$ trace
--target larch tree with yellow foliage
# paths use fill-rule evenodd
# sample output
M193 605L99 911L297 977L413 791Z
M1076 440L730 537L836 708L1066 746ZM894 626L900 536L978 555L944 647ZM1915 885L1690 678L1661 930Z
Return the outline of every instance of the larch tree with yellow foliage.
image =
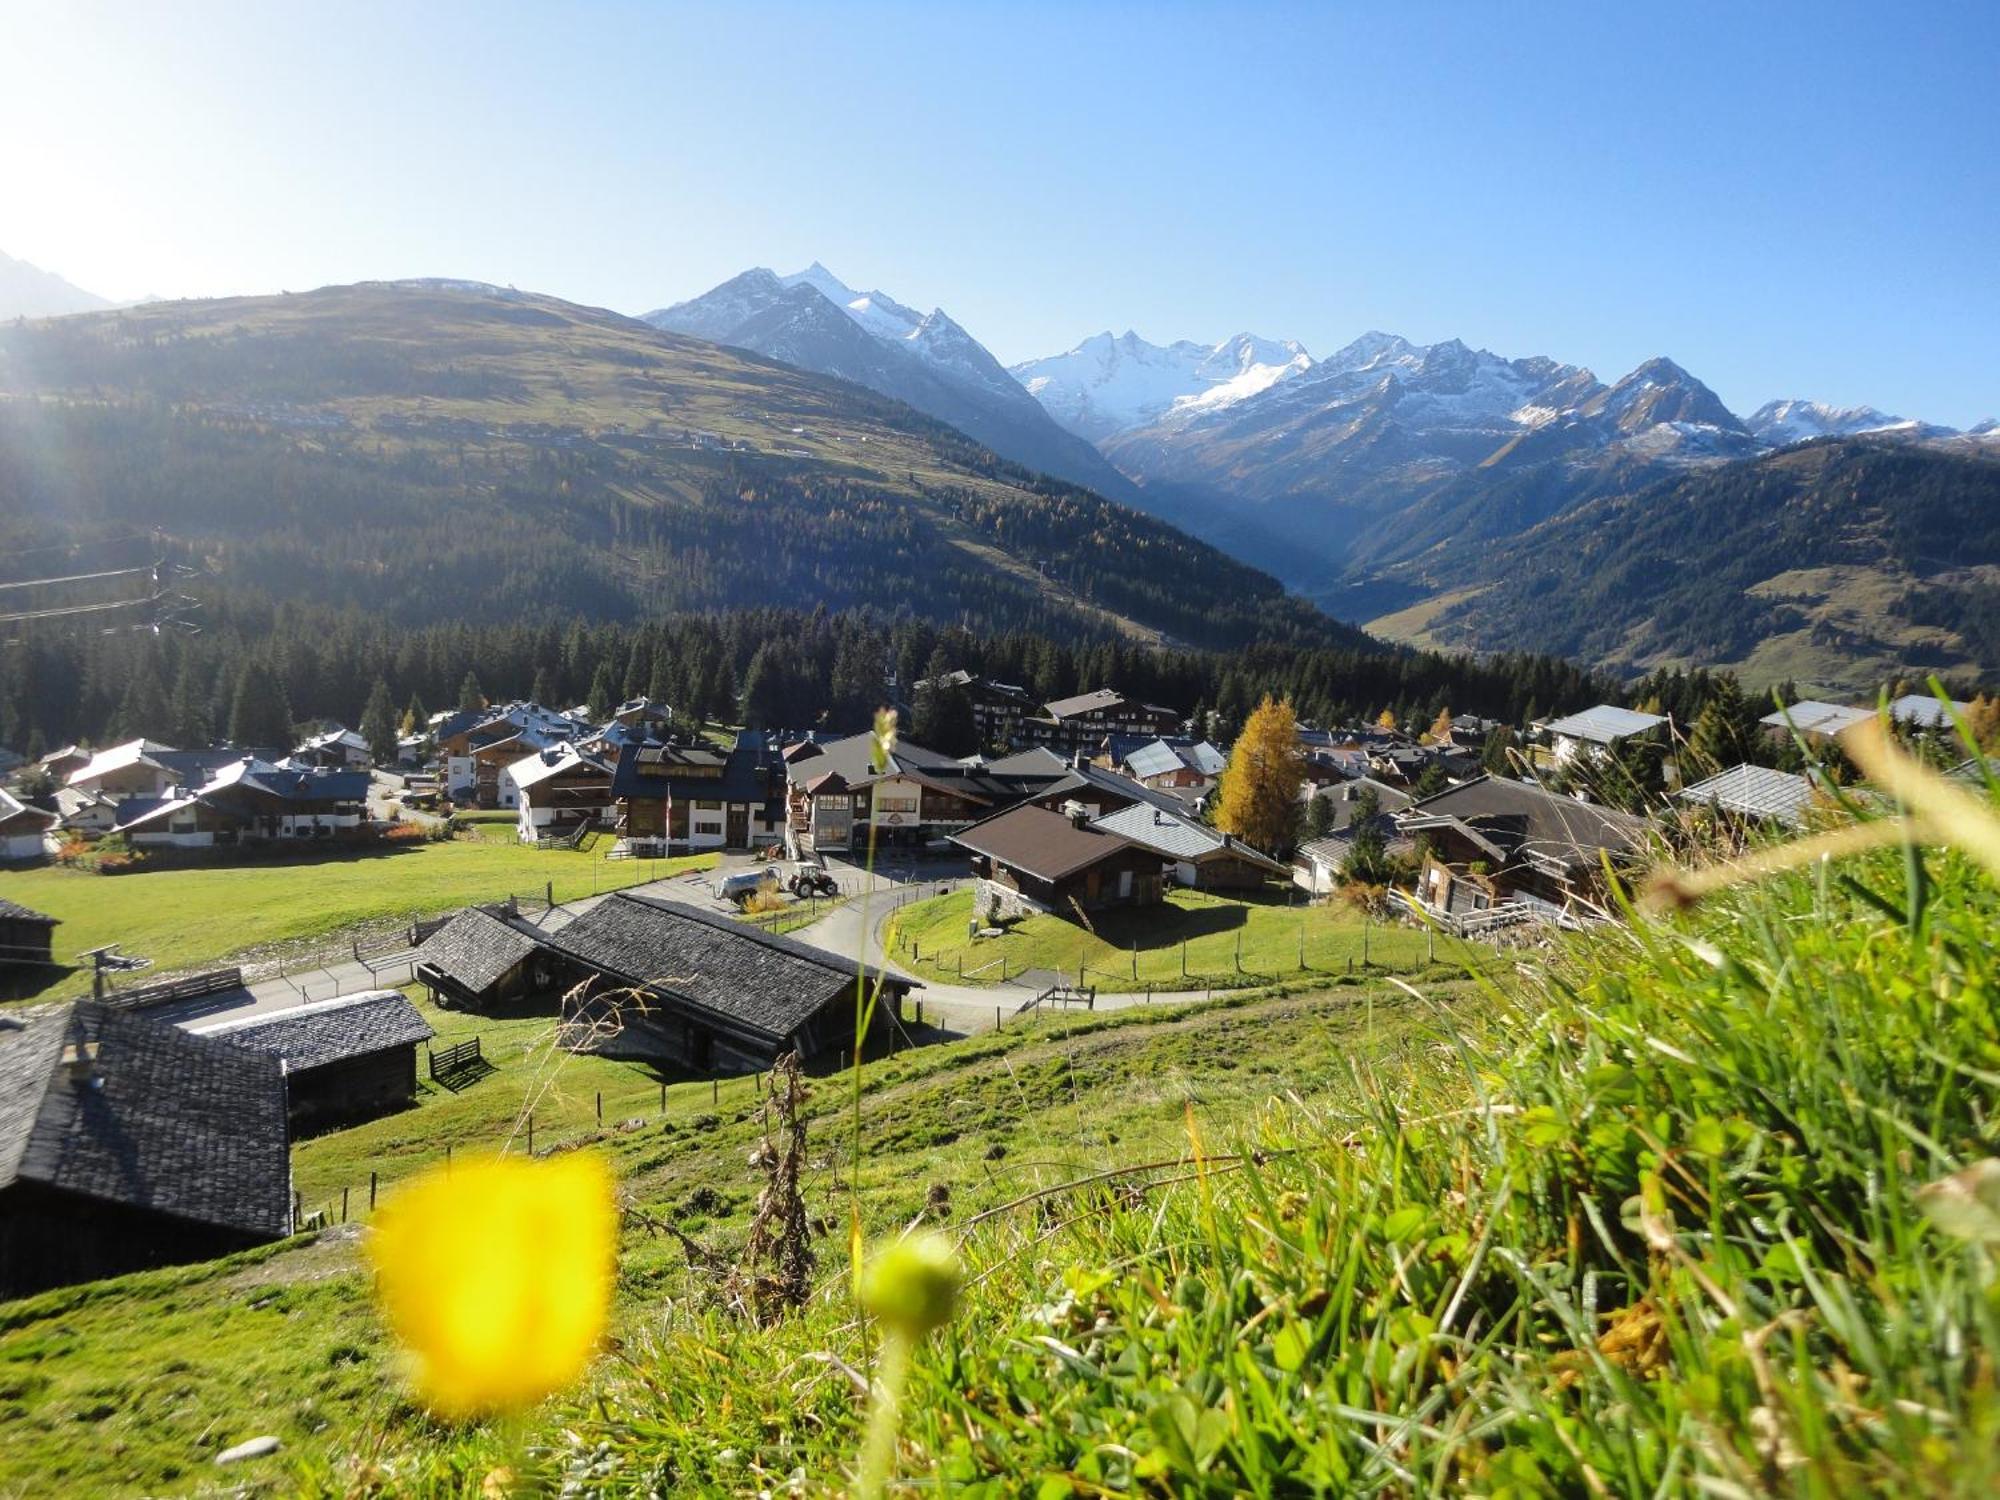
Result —
M1300 813L1298 795L1304 780L1305 760L1294 713L1290 705L1267 696L1250 716L1236 742L1222 784L1216 823L1220 829L1267 853L1281 850L1293 842Z

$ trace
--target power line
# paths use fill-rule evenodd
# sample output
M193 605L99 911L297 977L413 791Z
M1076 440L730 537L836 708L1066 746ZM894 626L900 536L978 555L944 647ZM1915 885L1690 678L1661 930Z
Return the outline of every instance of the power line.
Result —
M0 590L38 588L144 574L150 574L157 583L163 562L157 561L146 565L89 573L14 582L0 582Z

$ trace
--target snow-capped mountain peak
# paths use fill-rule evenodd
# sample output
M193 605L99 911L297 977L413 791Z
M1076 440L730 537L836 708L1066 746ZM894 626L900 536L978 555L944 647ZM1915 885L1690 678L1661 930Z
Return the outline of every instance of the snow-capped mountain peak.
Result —
M1830 436L1849 436L1867 433L1905 433L1913 435L1947 431L1917 421L1885 413L1871 406L1838 407L1828 403L1799 399L1784 399L1768 402L1751 415L1746 425L1764 443L1779 446Z
M1210 345L1184 339L1161 347L1128 330L1121 336L1107 331L1090 337L1066 353L1013 366L1009 372L1069 430L1094 441L1169 417L1206 413L1235 405L1312 368L1312 358L1298 342L1266 339L1246 332Z

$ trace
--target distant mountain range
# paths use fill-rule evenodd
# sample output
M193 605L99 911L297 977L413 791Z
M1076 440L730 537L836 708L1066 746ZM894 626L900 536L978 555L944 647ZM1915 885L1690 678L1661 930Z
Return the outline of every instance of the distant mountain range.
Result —
M0 322L19 318L36 318L103 309L112 305L109 301L75 286L60 276L0 252Z
M756 352L812 372L840 377L901 401L966 433L1005 458L1119 498L1130 497L1134 487L1088 442L1062 428L978 341L939 308L923 315L879 291L855 292L817 262L804 271L785 277L763 268L749 270L696 298L643 314L644 321L658 328Z
M1370 648L1374 644L1284 591L1277 581L1145 513L1003 460L952 427L854 383L534 293L439 278L333 287L292 295L182 301L0 325L0 555L65 539L152 531L211 570L200 590L349 607L394 628L452 619L555 630L554 622L755 606L871 608L997 631L1035 629L1066 638L1233 648L1264 640ZM953 329L934 316L920 342L949 363ZM995 365L994 379L1067 443L1033 401ZM817 286L784 290L846 324Z

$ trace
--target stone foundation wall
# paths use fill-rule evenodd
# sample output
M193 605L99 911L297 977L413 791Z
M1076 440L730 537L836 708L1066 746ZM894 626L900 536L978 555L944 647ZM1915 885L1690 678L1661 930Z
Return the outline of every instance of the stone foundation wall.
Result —
M1047 913L1049 908L1016 890L999 882L986 878L979 878L974 883L974 916L983 923L996 905L1001 918L1018 918Z

